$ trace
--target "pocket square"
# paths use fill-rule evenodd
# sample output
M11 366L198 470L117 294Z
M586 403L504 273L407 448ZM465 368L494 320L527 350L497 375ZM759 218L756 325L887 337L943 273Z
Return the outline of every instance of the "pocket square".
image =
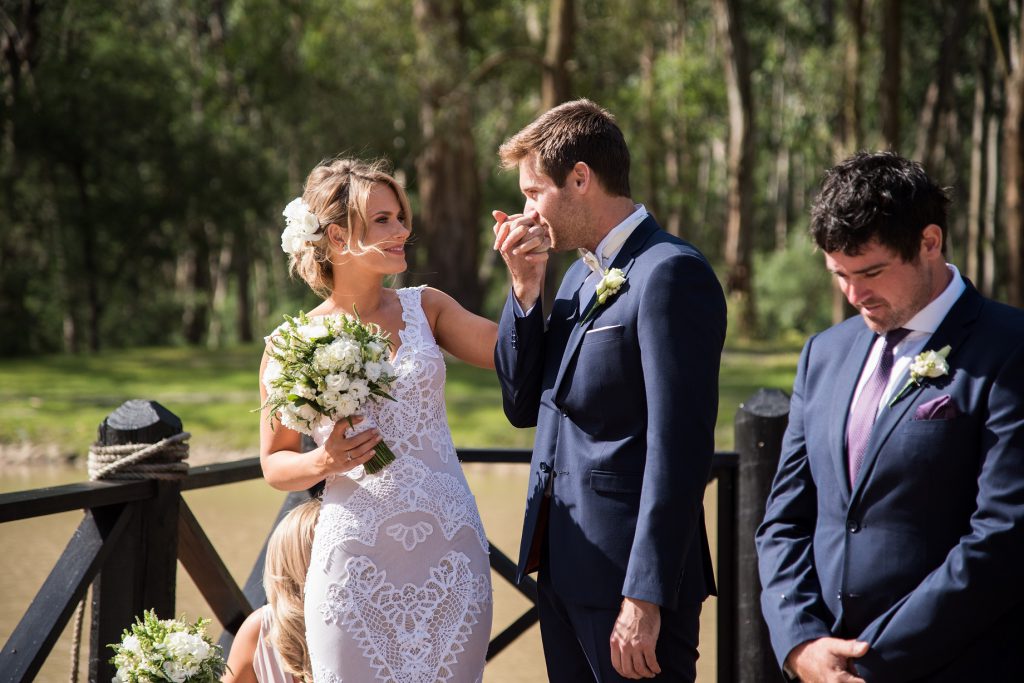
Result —
M915 409L914 420L948 420L956 417L961 413L949 395L942 395L919 406Z

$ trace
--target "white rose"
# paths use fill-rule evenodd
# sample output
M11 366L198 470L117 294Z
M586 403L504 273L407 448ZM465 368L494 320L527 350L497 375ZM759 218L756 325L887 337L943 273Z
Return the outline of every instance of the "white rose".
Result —
M350 384L349 376L339 373L337 374L330 374L325 377L325 383L330 390L339 392L347 390Z
M329 332L326 326L321 322L315 322L303 325L298 327L298 333L304 340L311 340L328 336Z
M318 400L319 404L324 407L327 411L332 412L336 410L341 397L340 391L328 390L321 395Z
M348 392L355 400L360 402L370 394L369 386L366 380L356 379L351 382Z
M320 238L318 218L309 209L308 205L299 197L288 204L282 213L286 220L286 227L282 233L281 245L283 250L290 254L295 254L309 242L316 241Z
M369 381L374 382L380 377L382 370L382 364L377 362L369 361L363 365L365 375Z
M375 359L379 359L380 355L384 352L384 347L377 342L373 341L367 344L367 349L371 357Z
M298 382L292 387L291 394L311 400L315 398L315 393L314 389L303 382Z
M188 674L181 665L172 660L164 662L163 667L163 671L167 678L174 683L183 683L188 679Z
M608 297L616 293L625 281L625 277L623 271L617 268L612 268L606 272L596 287L597 300L599 304L603 304L607 301Z
M352 395L348 393L340 394L336 408L336 416L340 418L348 417L356 413L359 407L359 401L352 397Z
M263 382L265 388L270 392L272 392L272 383L281 377L283 372L283 368L280 362L273 358L269 358L264 371Z
M320 372L327 373L340 369L341 364L332 345L320 346L314 353L313 363L315 368Z
M132 634L125 637L122 644L123 649L135 655L142 655L142 650L140 642L137 636Z

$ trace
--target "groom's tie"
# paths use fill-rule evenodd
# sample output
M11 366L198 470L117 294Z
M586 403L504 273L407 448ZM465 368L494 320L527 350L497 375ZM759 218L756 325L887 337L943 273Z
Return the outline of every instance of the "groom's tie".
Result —
M847 433L847 446L849 479L852 490L863 461L866 449L884 390L888 384L894 361L893 355L894 347L909 334L910 330L903 328L898 328L885 334L881 354L877 364L865 383L850 416Z

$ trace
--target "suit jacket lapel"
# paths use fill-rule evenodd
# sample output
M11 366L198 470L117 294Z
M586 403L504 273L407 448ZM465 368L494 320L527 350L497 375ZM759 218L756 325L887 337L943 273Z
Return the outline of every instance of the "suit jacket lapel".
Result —
M627 277L635 259L635 255L654 233L660 229L654 219L650 215L632 232L608 268L621 268ZM574 327L567 341L553 387L554 395L558 396L558 390L564 378L567 369L585 333L592 325L596 316L592 316L583 324L574 323ZM579 292L579 297L581 304L585 298L587 303L577 308L576 322L590 309L596 299L596 289L593 293ZM584 283L591 270L585 267ZM628 280L624 287L628 287ZM609 301L604 305L610 305Z
M984 302L980 294L968 283L967 288L951 309L942 322L924 346L922 350L938 350L947 345L952 348L946 359L950 366L951 373L955 373L955 356L963 344ZM880 451L893 431L916 401L917 397L929 380L924 380L921 384L912 386L894 403L887 405L880 410L867 445L864 459L853 492L855 498L869 474ZM894 385L892 396L896 396L907 382L909 378L909 368Z
M846 434L850 408L858 381L876 336L872 331L865 326L856 337L837 374L833 396L833 405L830 412L832 429L831 435L833 463L842 491L849 495L850 491Z

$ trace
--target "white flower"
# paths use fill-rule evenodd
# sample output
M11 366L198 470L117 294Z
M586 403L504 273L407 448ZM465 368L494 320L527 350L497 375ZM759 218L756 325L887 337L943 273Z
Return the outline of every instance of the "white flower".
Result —
M184 683L187 679L189 675L182 665L172 659L163 663L163 671L167 678L174 683Z
M336 415L340 417L348 417L355 414L358 411L360 404L359 400L355 399L350 393L341 394L336 405Z
M951 350L951 346L947 345L937 351L926 350L917 355L911 363L909 370L910 377L907 382L889 402L890 408L913 386L920 386L924 378L936 378L948 375L949 371L949 366L946 359Z
M307 341L325 337L329 335L328 327L322 322L316 322L300 326L297 331L300 336Z
M610 296L616 294L626 280L623 271L617 268L612 268L606 271L596 287L597 297L598 304L604 304Z
M332 390L329 390L322 393L317 401L326 410L332 412L336 410L341 398L340 392Z
M340 373L327 375L325 378L325 382L329 390L336 391L338 392L347 390L350 384L350 379L347 375Z
M281 243L283 251L294 255L309 242L320 240L320 226L318 218L310 211L308 205L300 198L296 198L286 206L283 212L286 222L286 226L282 234Z
M277 360L273 358L269 358L264 371L263 383L268 392L273 392L273 383L282 376L283 369L281 363Z
M295 384L290 392L297 396L311 400L315 399L315 390L303 381Z
M370 390L367 381L362 379L354 379L351 383L348 392L355 400L360 402L370 394Z
M382 365L382 370L381 368L382 375L392 378L396 376L396 371L394 365L389 361L383 361L381 365Z
M382 364L378 362L370 361L364 364L363 368L367 379L372 382L376 382L380 376L383 368Z
M143 653L141 647L138 637L133 634L130 634L124 638L122 645L123 649L134 655L139 656Z
M947 375L949 368L946 357L951 349L948 345L939 351L925 351L915 357L910 367L911 377L919 379L924 377L935 378Z
M369 356L375 360L379 359L384 350L384 346L376 342L371 341L366 346Z
M625 273L619 268L606 269L601 279L596 286L596 298L593 304L580 321L581 325L591 318L599 306L604 305L610 297L617 293L626 281Z

